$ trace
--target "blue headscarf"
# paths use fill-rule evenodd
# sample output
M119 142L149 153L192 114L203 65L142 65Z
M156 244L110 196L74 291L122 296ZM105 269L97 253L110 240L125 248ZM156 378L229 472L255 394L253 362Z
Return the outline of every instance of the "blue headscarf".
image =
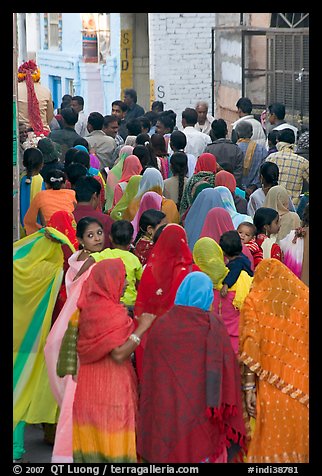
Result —
M209 310L214 298L213 288L213 284L210 278L203 272L196 271L188 274L184 279L180 285L177 291L175 300L174 305L183 305L187 306L196 307L205 311Z
M72 148L74 148L78 150L84 151L88 153L89 153L88 149L83 145L79 145L81 144L75 146Z

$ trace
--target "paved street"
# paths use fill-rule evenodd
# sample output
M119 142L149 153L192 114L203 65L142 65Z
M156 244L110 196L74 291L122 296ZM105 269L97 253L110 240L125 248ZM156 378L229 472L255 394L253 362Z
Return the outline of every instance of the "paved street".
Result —
M24 460L33 463L50 463L51 461L52 446L44 442L43 438L44 434L42 429L40 425L26 425L25 434L25 446L26 452L24 456Z

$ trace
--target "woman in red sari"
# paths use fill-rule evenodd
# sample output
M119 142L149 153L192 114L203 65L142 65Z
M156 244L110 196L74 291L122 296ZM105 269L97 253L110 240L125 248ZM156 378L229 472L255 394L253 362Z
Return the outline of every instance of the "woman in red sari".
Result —
M156 316L147 314L139 315L137 329L133 335L134 325L120 299L125 288L125 268L121 259L108 259L95 264L89 277L84 283L77 304L79 312L77 349L80 363L73 408L73 455L74 463L137 463L135 427L137 414L137 379L130 357L144 333L150 326Z
M200 271L198 266L194 265L192 254L188 246L186 232L180 225L174 224L168 224L163 230L155 245L144 270L139 284L137 297L134 309L134 316L138 316L143 312L148 312L156 315L157 317L163 314L171 308L174 302L177 290L182 281L187 274L193 271ZM136 368L139 379L141 380L143 356L148 334L146 333L140 343L135 352L136 360Z
M150 332L145 352L138 424L137 441L138 453L147 461L153 463L198 463L202 462L217 463L231 462L241 455L246 442L246 432L242 414L242 399L241 384L238 363L231 346L227 331L222 320L209 310L213 300L213 284L210 278L201 272L193 272L184 278L177 292L174 304L170 310L157 319Z

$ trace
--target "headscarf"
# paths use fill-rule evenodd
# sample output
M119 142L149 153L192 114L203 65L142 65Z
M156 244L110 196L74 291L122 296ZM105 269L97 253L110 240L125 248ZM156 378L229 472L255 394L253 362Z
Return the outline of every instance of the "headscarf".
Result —
M243 214L238 213L235 206L233 197L231 193L227 187L223 186L218 186L214 188L214 192L216 195L218 205L215 206L224 208L230 213L235 229L236 229L241 222L245 221L253 223L253 219L249 215Z
M176 305L154 322L148 339L143 369L143 384L141 390L137 437L137 451L146 461L162 463L196 463L206 460L213 463L234 441L234 450L241 458L245 442L246 432L242 414L240 370L223 321L212 313L187 305ZM185 301L188 290L196 280L198 284L202 273L191 273L182 283L178 291ZM197 289L209 299L212 292L210 288L211 283L207 280L207 293L203 286Z
M119 159L117 163L111 169L108 174L106 182L105 197L106 195L105 211L109 210L112 207L114 195L114 189L121 177L123 168L123 165L125 158L132 154L133 150L133 146L126 145L121 148L119 152Z
M131 221L133 220L139 208L140 202L144 194L148 191L153 191L157 193L162 196L164 185L163 179L160 171L153 167L148 167L144 172L136 195L132 201L130 202L128 207L124 214L124 219Z
M215 181L215 186L223 186L227 187L230 191L231 193L235 192L236 188L236 180L233 174L227 171L223 170L221 170L216 174Z
M189 273L184 279L178 288L174 304L178 305L196 307L202 310L207 311L209 310L214 298L213 289L213 285L211 280L205 273L194 271L196 272Z
M89 153L87 148L83 145L80 144L73 147L73 148L81 151L85 151L85 152Z
M138 191L139 185L142 179L142 175L133 175L130 179L126 187L122 197L112 210L110 215L113 220L119 220L123 219L123 214L134 197Z
M34 89L34 82L38 82L40 78L40 71L36 63L32 60L23 63L18 69L18 82L26 81L27 92L28 112L28 118L31 126L36 136L45 135L47 136L49 132L45 130L41 118L40 113L39 102Z
M295 212L289 211L289 196L287 190L282 185L277 185L270 188L265 198L264 202L263 207L273 208L278 212L280 219L280 229L276 237L277 244L281 239L286 237L289 232L299 227L301 223L299 215Z
M307 407L309 400L308 364L309 352L308 332L309 328L308 287L301 281L282 263L278 259L264 259L258 264L253 280L251 291L246 299L240 315L240 348L241 360L253 371L257 374L261 381L265 380L289 397L295 399Z
M217 160L215 156L213 154L209 153L202 153L198 158L195 166L194 173L195 174L196 174L202 171L206 171L216 173L217 167Z
M212 239L204 236L197 241L193 249L193 259L200 269L210 277L213 283L214 288L218 290L222 289L222 283L229 271L225 264L223 252L220 246ZM249 292L253 278L249 276L247 272L241 271L239 277L233 286L228 291L235 291L235 296L232 304L238 309L241 309L245 299Z
M134 240L139 230L139 223L143 212L149 209L155 209L160 211L161 210L162 198L158 193L154 192L146 192L143 196L141 200L139 208L134 218L131 222L134 228L133 238Z
M182 199L180 203L180 208L179 212L181 217L185 212L191 205L193 200L192 189L198 182L202 182L206 181L210 183L214 188L215 182L215 177L214 173L210 172L199 172L199 173L192 175L187 182L184 188Z
M115 348L124 344L133 331L134 327L133 321L128 315L126 308L120 302L126 277L125 267L121 259L112 259L104 260L95 264L89 278L84 283L76 306L80 309L79 324L79 332L77 349L80 361L83 364L95 362L105 357Z
M135 316L139 316L144 312L150 312L159 316L166 312L173 305L178 287L186 275L190 272L195 271L199 271L199 268L193 264L192 254L187 244L187 239L185 231L180 225L174 224L168 224L163 230L150 255L138 287L137 297L134 309ZM149 330L147 331L141 339L141 343L136 350L137 370L139 378L141 378L143 354Z
M219 207L214 207L208 211L199 237L209 237L215 240L219 244L220 237L224 233L235 229L230 215L226 209Z
M128 155L124 160L122 174L120 179L117 183L124 182L128 182L130 178L134 175L139 175L142 170L142 166L140 161L138 157L134 155Z

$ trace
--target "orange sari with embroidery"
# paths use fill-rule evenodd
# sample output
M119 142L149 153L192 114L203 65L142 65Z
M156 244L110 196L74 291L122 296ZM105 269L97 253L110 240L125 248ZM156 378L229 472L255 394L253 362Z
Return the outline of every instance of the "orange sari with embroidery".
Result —
M239 331L241 361L257 374L256 424L247 455L247 463L309 463L309 398L308 359L309 355L308 332L308 287L295 276L286 266L276 259L264 259L257 265L251 290L245 300L240 315L240 333Z

